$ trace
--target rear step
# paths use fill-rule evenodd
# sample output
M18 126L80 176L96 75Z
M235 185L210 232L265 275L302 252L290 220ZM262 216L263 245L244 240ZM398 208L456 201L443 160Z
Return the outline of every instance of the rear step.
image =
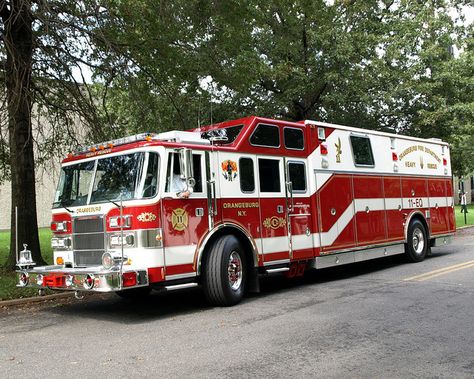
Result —
M266 269L264 273L269 274L279 273L283 272L287 272L291 269L288 267L282 267L280 268Z

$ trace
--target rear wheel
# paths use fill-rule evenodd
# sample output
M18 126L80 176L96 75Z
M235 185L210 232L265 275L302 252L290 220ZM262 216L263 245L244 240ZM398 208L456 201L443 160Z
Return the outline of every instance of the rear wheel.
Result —
M408 228L407 238L407 242L405 246L405 252L407 257L410 262L419 262L425 259L427 254L429 241L427 237L427 233L425 228L421 221L416 219L411 222Z
M236 237L230 235L218 238L211 247L205 258L202 275L204 292L207 299L211 304L221 306L229 306L234 305L241 301L244 293L246 282L246 263L244 253Z

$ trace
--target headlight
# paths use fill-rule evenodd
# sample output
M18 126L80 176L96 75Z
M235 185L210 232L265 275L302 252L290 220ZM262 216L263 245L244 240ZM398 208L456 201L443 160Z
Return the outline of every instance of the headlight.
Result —
M70 248L72 244L71 238L69 237L62 238L60 237L53 237L51 240L51 245L53 249L59 249L66 250Z
M42 274L38 274L36 280L38 286L42 286L43 284L43 276Z
M110 237L110 247L112 248L121 247L122 245L128 247L133 247L135 243L135 236L132 232L128 234L124 234L123 237L123 241L122 239L122 235L120 234L111 234Z
M67 221L55 222L53 221L51 224L51 230L54 232L67 232Z
M102 264L104 268L109 269L113 266L115 262L114 259L111 254L106 252L102 256Z
M121 217L119 216L114 216L109 218L109 224L110 228L119 228L123 226L123 228L130 228L131 226L131 221L132 217L129 215L126 215L122 216L122 222L120 221Z

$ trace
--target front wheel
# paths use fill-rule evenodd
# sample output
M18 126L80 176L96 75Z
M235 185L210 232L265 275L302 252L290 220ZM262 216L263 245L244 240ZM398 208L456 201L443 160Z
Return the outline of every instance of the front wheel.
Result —
M419 262L424 260L427 254L428 248L428 242L427 233L425 228L423 224L418 220L413 220L410 224L408 228L407 238L407 242L405 246L405 252L407 257L410 262Z
M213 244L205 258L203 269L203 286L205 295L207 299L211 304L221 306L229 306L237 304L243 298L246 282L246 266L245 255L236 237L231 235L218 238Z

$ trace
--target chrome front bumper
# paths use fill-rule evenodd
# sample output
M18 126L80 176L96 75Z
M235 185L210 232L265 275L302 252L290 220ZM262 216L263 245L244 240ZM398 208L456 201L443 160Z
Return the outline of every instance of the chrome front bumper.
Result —
M96 292L111 292L124 290L132 288L143 287L149 285L148 275L146 270L125 270L120 275L120 270L116 269L106 270L103 266L80 268L66 268L62 266L41 266L43 267L27 268L17 270L19 281L16 287L44 289L81 291Z

